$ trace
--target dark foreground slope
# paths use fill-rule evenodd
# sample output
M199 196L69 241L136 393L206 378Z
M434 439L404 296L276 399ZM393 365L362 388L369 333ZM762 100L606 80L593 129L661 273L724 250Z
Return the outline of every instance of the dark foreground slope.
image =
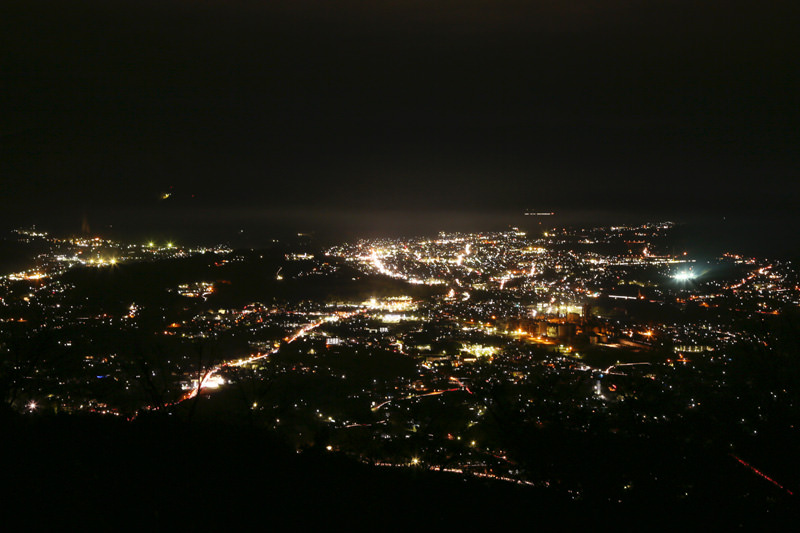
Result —
M631 505L602 502L571 501L552 490L491 483L413 469L389 469L366 466L340 456L312 449L300 454L285 447L269 433L239 426L175 422L171 418L130 423L118 419L70 417L27 419L9 415L2 422L2 481L9 494L3 501L4 515L31 527L80 525L81 529L143 529L149 531L254 526L260 529L278 527L304 530L313 527L352 527L359 530L368 528L482 526L491 527L523 524L550 529L568 529L591 525L621 529L640 529L648 524L729 527L775 525L791 518L792 500L777 511L729 505L727 501L668 501L655 494L651 500Z

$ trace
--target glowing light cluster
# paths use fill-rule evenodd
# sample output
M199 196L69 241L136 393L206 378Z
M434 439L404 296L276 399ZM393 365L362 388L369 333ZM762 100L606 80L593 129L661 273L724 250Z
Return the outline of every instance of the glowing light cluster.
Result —
M14 281L25 280L30 281L42 279L49 277L47 274L39 271L30 271L28 272L23 272L11 274L7 278Z

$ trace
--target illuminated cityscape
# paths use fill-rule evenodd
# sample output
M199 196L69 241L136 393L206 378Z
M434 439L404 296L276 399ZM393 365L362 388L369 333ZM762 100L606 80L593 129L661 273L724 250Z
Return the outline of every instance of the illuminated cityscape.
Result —
M32 230L14 230L9 239L36 252L28 268L3 276L1 290L6 407L28 416L90 413L135 422L163 413L183 420L223 418L266 428L297 452L319 449L379 468L420 469L547 490L573 501L638 501L662 477L661 497L678 499L707 496L693 475L674 464L676 449L709 456L733 472L749 470L753 478L739 481L759 487L773 503L794 494L791 476L770 478L752 465L767 460L756 445L762 432L787 438L795 434L796 394L781 375L753 372L752 364L796 370L787 360L785 326L797 327L800 279L794 263L728 253L702 260L673 247L674 222L628 226L553 228L532 236L516 228L487 233L449 233L413 238L364 239L317 249L302 240L271 244L268 248L235 250L225 246L184 248L176 243L125 244L101 238L60 238ZM627 455L644 442L660 450L660 460L678 472L630 467ZM607 458L609 468L597 469L593 459L564 456L567 442L588 454L592 443L621 448ZM756 389L753 379L767 380Z
M798 19L794 2L414 0L332 2L319 0L24 0L0 4L0 433L6 525L39 531L319 529L624 529L790 530L800 519L800 238Z

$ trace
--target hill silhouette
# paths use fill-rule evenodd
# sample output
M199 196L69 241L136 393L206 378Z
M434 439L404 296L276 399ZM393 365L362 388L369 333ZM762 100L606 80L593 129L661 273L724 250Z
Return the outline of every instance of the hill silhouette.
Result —
M168 416L150 416L135 421L89 416L25 417L6 413L3 418L3 479L11 494L3 497L3 506L29 527L79 527L83 530L163 530L255 527L297 529L341 527L363 529L410 527L424 530L443 527L508 527L519 523L556 530L590 526L638 529L648 523L724 527L776 524L792 517L788 507L783 515L722 501L668 501L654 492L651 500L622 505L609 501L573 501L554 491L472 479L414 468L382 468L361 464L350 458L314 448L299 453L286 446L269 431L218 422L188 422Z

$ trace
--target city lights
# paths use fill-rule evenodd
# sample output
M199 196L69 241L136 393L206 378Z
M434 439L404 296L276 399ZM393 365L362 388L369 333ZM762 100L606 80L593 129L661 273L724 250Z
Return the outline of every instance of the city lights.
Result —
M524 451L505 449L497 421L508 419L525 431L544 432L555 426L565 433L603 439L612 419L614 431L635 439L683 419L685 409L700 417L736 370L730 355L742 345L772 351L774 333L767 328L742 329L741 322L777 318L784 308L800 305L798 274L791 263L726 254L709 263L669 252L670 223L579 229L552 228L541 238L513 228L507 231L364 239L319 250L270 253L238 252L224 246L184 249L169 242L160 247L132 245L100 238L69 239L47 236L52 247L25 270L0 278L2 323L35 340L46 331L72 363L64 366L57 357L19 378L20 397L47 394L48 402L27 401L13 406L19 413L77 412L137 419L148 411L182 412L196 402L211 406L239 400L253 423L279 430L298 451L309 445L309 426L332 439L323 449L374 465L442 471L505 483L548 488L554 477L539 479L517 465L527 460ZM126 275L131 286L110 302L81 295L121 289L114 284ZM125 340L137 335L155 347L134 359ZM754 437L764 431L746 412L734 428ZM197 266L166 277L162 275L187 258L196 258ZM778 388L766 397L774 401L789 394ZM616 250L610 243L636 244ZM731 316L714 314L723 305ZM690 283L700 272L705 283Z

